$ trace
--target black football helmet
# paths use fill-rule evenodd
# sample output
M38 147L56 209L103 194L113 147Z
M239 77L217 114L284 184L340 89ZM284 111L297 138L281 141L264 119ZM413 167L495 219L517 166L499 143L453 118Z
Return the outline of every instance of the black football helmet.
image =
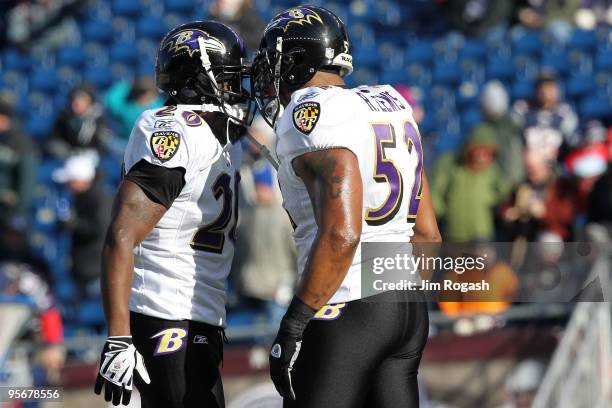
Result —
M280 111L279 88L283 86L292 91L307 83L320 70L337 72L341 76L349 75L353 69L350 42L344 23L332 12L322 7L306 5L290 8L279 14L266 26L257 54L253 63L251 75L252 94L267 121L274 126Z
M252 119L251 108L252 100L243 86L243 80L249 76L249 66L246 59L246 52L242 38L228 26L219 22L206 20L187 23L173 29L162 39L157 53L156 68L156 79L157 87L168 94L172 100L178 104L195 105L206 105L209 110L218 110L242 126L249 126Z

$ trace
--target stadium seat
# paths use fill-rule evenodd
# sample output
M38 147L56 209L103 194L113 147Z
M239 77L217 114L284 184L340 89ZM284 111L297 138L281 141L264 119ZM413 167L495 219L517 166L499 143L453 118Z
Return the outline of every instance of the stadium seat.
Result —
M356 52L353 53L354 63L355 67L363 67L370 68L377 67L380 62L379 56L377 50L374 46L369 47L361 47L356 49Z
M568 48L581 50L587 52L592 52L596 48L597 44L597 33L593 30L587 30L577 29L573 31L568 42Z
M405 68L401 67L387 67L383 69L380 78L381 84L389 84L393 85L400 84L404 84L409 83L408 74Z
M516 80L513 84L510 90L510 95L511 99L515 101L519 99L529 100L533 97L535 90L535 82L528 80Z
M188 14L193 13L195 6L194 0L164 0L165 11L171 13L173 12L183 14Z
M462 59L459 63L459 68L461 75L463 81L470 81L480 83L484 82L485 75L485 71L482 62L477 61L469 59Z
M483 120L481 111L478 107L474 106L467 109L462 113L461 118L461 123L462 127L465 131L469 133L476 125L480 124Z
M134 17L140 15L142 10L142 6L138 0L112 0L112 10L113 14L117 16L121 16Z
M359 48L365 46L373 46L376 42L375 33L371 26L364 24L356 23L358 24L353 24L348 27L350 40L351 39L353 50L354 51Z
M81 68L85 65L86 61L86 57L83 48L80 46L68 46L60 49L57 54L57 64L61 66L67 66L75 68Z
M593 119L608 120L612 119L612 101L610 98L594 97L589 97L584 99L581 103L579 107L579 112L583 121L591 120Z
M435 144L435 153L433 154L439 155L451 151L457 151L462 145L464 140L464 136L459 132L441 132Z
M479 39L467 39L461 47L459 51L459 57L462 59L467 59L480 61L484 61L487 54L487 44L483 41Z
M372 0L353 0L349 6L349 21L354 22L363 22L367 23L375 21L377 17L376 8L376 2Z
M498 56L496 56L489 59L486 69L487 78L492 79L509 80L513 78L515 73L514 66L512 59Z
M583 96L587 95L596 88L596 83L594 77L590 75L576 75L569 78L566 83L565 94L567 97L574 98L579 98Z
M138 21L136 30L138 38L144 37L149 39L158 41L168 32L168 28L165 22L162 18L153 16L142 16Z
M517 55L529 55L534 56L539 55L543 48L541 35L539 31L529 31L514 39L513 44L513 53Z
M48 116L30 115L26 121L26 130L29 135L33 138L38 140L42 140L48 137L53 129L54 120L54 116Z
M76 310L75 320L80 323L87 326L91 326L104 325L105 321L102 307L102 303L100 299L92 299L81 302Z
M461 79L460 71L455 63L439 62L434 65L433 76L433 82L446 85L455 85L459 83Z
M111 46L109 54L110 60L113 63L117 62L120 63L130 64L134 64L139 61L138 49L136 44L131 43L119 42Z
M479 86L476 82L467 80L469 81L463 81L457 90L456 99L458 107L464 107L478 104L479 90Z
M382 43L378 50L378 53L381 61L384 61L383 67L404 67L403 51L404 50L391 43L387 42L388 43Z
M413 63L428 64L432 61L434 56L433 41L427 40L422 40L409 43L406 48L405 59L407 63Z
M533 79L538 75L539 69L538 63L536 59L530 56L524 55L516 55L514 58L515 74L515 78L524 79Z
M113 83L113 79L111 71L105 66L91 66L86 69L83 77L85 81L91 84L96 87L100 90L104 90L108 88Z
M36 69L32 74L30 78L30 85L31 91L37 91L45 93L52 93L56 91L58 86L58 77L56 71L52 69Z
M569 68L568 56L564 53L559 51L548 51L544 50L542 56L540 63L541 68L544 69L552 70L560 75L564 75L568 72Z
M595 59L595 64L596 70L601 71L605 71L612 72L612 47L607 49L602 49L597 52Z
M89 42L108 43L112 41L113 33L113 29L111 24L107 21L86 21L83 25L83 27L81 31L84 42Z
M11 71L16 71L24 74L33 66L33 62L31 58L26 54L22 53L17 50L13 48L6 48L2 53L1 59L2 63L2 72Z

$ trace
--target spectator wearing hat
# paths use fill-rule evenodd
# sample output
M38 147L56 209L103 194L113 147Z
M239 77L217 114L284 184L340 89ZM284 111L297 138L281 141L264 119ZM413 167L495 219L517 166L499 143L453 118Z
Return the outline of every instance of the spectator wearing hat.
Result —
M535 98L531 101L520 100L515 103L513 112L514 118L523 130L523 136L525 144L528 148L547 151L550 158L554 160L565 155L571 149L581 144L577 133L578 125L578 117L572 108L567 104L562 102L557 77L553 72L543 71L537 79Z
M105 229L109 221L112 202L112 195L107 191L100 178L96 176L95 164L91 157L87 155L72 156L67 160L64 166L54 172L53 177L54 181L65 185L73 195L72 206L69 217L62 222L62 227L71 233L72 243L71 251L72 267L72 274L79 287L81 295L91 295L97 292L97 281L100 275L101 253Z
M503 172L511 183L515 185L522 181L525 175L522 154L522 145L520 129L512 119L509 113L509 96L501 82L494 80L486 83L480 98L480 107L484 121L474 128L473 132L484 132L496 140L498 147L496 157L496 161Z
M38 156L37 151L30 138L21 131L14 117L13 107L8 95L0 96L0 227L17 217L25 221L28 217L31 205L33 190L35 185L38 165Z
M562 102L556 75L551 72L542 72L539 77L536 86L536 94L534 100L530 102L521 99L515 103L513 112L514 118L523 130L524 143L528 148L546 151L551 160L557 159L559 155L564 156L567 151L579 145L580 139L577 134L578 119L576 114L570 106Z
M57 159L64 160L73 155L87 151L99 155L103 153L110 138L110 134L103 117L103 107L96 100L96 94L93 88L83 85L72 90L68 105L58 118L55 124L53 132L46 146L46 151L49 156Z
M495 158L498 148L494 135L486 131L476 129L471 132L458 160L446 168L443 173L439 172L431 182L431 189L432 199L437 216L444 221L444 240L459 242L493 239L495 234L494 225L494 209L506 198L511 186L506 176L495 162Z

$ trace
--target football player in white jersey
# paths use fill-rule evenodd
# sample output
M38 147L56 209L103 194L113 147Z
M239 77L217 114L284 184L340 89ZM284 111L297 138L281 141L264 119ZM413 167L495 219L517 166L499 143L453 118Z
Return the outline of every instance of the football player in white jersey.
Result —
M271 376L287 407L347 407L409 408L418 406L417 370L428 333L428 313L422 294L414 291L391 291L370 295L361 286L361 242L440 242L440 237L423 168L423 153L419 134L409 104L389 85L345 89L342 77L352 72L352 61L348 36L344 25L338 17L322 7L300 6L283 11L268 24L252 68L252 92L260 109L275 128L278 138L276 150L280 163L278 177L285 207L294 224L294 237L298 251L298 272L301 276L296 293L282 321L269 357ZM284 106L284 112L279 119L280 104Z
M213 21L197 21L174 28L163 38L157 54L156 77L158 88L168 95L164 108L145 111L134 126L124 157L124 178L118 190L103 251L102 294L109 335L101 356L101 364L95 390L115 405L129 403L133 380L139 389L143 407L224 407L223 391L218 367L221 360L226 320L225 303L225 284L233 257L238 205L237 201L241 149L238 140L248 122L250 97L242 87L243 79L247 76L246 55L242 39L229 26Z

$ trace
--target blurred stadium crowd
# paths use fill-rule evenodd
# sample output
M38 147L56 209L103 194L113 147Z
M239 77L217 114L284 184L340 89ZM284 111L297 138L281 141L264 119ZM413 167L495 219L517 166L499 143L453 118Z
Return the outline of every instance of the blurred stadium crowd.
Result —
M602 225L612 222L612 6L605 0L494 1L490 0L341 0L317 2L335 11L348 25L356 70L347 80L347 85L391 83L411 102L422 134L435 209L446 241L568 241L585 239L593 222ZM265 22L295 1L281 0L110 0L106 1L34 0L0 2L0 294L34 304L40 317L28 333L49 346L42 348L43 383L54 378L65 357L58 345L66 338L81 334L101 334L104 328L98 290L100 250L112 202L112 193L120 180L122 153L134 121L142 111L162 105L153 80L154 59L159 40L171 27L194 19L213 18L229 23L243 35L251 52L255 50ZM276 321L290 297L295 273L291 231L282 209L273 169L244 141L247 158L242 174L241 241L231 280L229 326L262 321ZM274 134L260 118L249 131L262 143L274 146Z

